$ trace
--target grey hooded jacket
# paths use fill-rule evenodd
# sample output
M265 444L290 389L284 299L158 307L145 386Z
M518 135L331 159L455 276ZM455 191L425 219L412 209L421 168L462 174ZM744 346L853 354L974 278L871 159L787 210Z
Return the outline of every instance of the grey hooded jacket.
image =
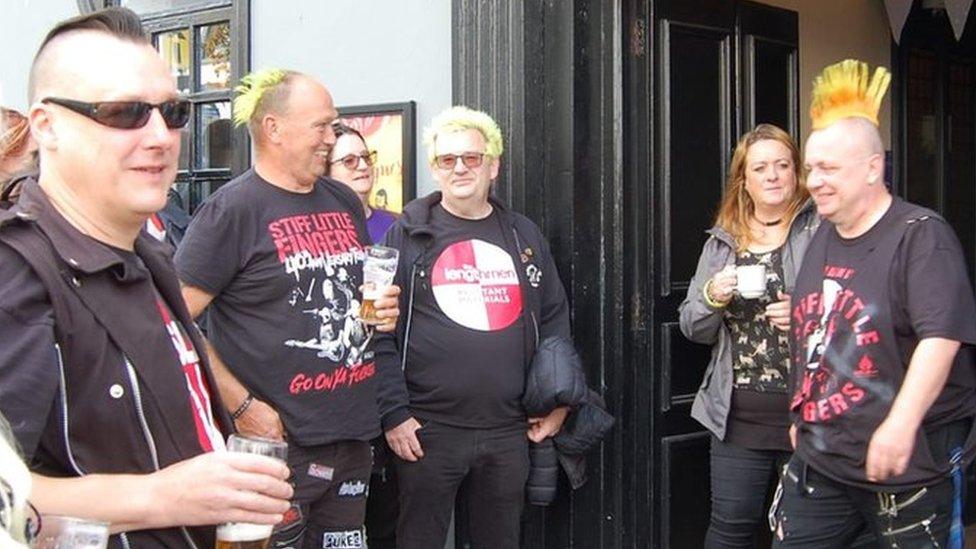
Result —
M718 227L714 227L707 232L710 236L704 245L694 277L691 281L687 296L679 307L681 332L691 341L712 346L711 358L692 406L691 416L721 440L725 438L727 419L731 404L733 377L730 332L723 320L723 310L710 307L703 298L703 285L725 266L735 263L735 244L731 234ZM788 293L792 290L804 253L820 222L813 203L809 201L799 213L791 226L782 254L785 287Z

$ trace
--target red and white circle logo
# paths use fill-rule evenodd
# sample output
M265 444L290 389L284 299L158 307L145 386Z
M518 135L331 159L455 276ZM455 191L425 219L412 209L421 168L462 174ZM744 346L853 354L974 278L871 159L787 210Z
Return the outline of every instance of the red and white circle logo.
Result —
M499 247L484 241L475 239L454 243L443 250L434 265L431 276L434 297L442 312L453 321L468 328L483 331L497 331L509 326L521 315L522 299L517 273L511 256Z

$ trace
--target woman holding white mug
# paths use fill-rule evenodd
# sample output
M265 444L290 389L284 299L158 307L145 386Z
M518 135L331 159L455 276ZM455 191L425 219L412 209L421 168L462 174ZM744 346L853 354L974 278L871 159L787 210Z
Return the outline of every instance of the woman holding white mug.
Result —
M679 308L681 332L690 340L712 346L712 356L692 409L692 416L712 432L711 453L712 514L705 544L707 548L754 547L757 527L762 523L765 498L777 472L792 450L788 434L789 422L787 384L790 357L788 339L790 308L789 294L806 247L819 222L799 172L799 151L789 134L774 125L761 124L741 137L733 154L724 195L686 298Z

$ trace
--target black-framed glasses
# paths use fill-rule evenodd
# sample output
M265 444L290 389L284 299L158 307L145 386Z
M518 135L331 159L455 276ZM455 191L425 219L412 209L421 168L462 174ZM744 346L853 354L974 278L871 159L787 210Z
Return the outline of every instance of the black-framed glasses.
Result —
M139 101L106 101L89 103L75 100L53 97L46 97L40 102L58 105L84 116L100 124L117 129L136 129L145 126L148 122L154 109L158 109L167 127L171 129L178 129L183 127L188 123L190 116L190 104L188 100L177 99L155 104Z
M455 154L447 154L439 155L434 158L434 162L437 167L444 170L454 170L459 159L462 161L463 165L469 169L474 169L479 167L483 164L486 154L479 152L466 152L459 155Z
M350 170L354 170L358 168L361 159L369 168L375 164L377 157L377 151L373 150L357 154L349 154L331 162L331 164L342 163L344 167Z

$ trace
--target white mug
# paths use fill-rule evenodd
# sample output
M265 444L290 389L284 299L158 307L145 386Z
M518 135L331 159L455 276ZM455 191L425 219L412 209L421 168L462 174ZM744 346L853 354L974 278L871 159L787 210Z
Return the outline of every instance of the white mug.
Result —
M755 264L753 265L742 265L736 267L737 282L736 289L740 296L745 299L754 299L762 296L767 292L766 277L766 266L761 264Z

